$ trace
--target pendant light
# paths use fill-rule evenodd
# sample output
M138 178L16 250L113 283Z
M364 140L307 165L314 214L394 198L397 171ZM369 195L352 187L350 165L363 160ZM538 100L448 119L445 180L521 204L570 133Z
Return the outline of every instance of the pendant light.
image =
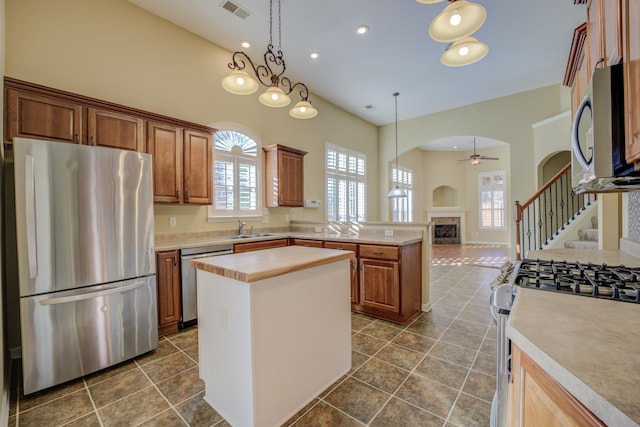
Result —
M450 4L438 15L434 18L429 27L429 34L433 40L440 42L451 42L469 36L479 29L485 22L487 15L486 9L482 5L470 2L466 0L456 0Z
M449 46L441 56L441 62L445 65L454 67L468 65L477 62L486 56L489 50L488 45L479 41L473 37L466 37L456 41Z
M395 151L396 169L396 184L392 190L388 193L387 198L395 198L406 197L408 196L406 190L399 187L398 184L398 126L397 103L397 98L399 94L397 92L393 94L395 101Z
M258 98L261 104L269 107L280 108L287 106L291 103L290 93L297 91L301 99L289 112L290 116L299 119L309 119L317 116L318 112L311 104L309 100L309 92L307 86L300 82L294 83L284 75L286 67L281 46L281 1L277 0L277 25L278 47L276 51L273 43L274 5L274 0L270 0L270 11L269 18L270 22L269 41L264 57L264 64L255 64L245 52L239 51L233 53L232 60L227 66L233 71L222 79L222 85L225 90L235 95L247 95L255 93L260 85L268 87Z

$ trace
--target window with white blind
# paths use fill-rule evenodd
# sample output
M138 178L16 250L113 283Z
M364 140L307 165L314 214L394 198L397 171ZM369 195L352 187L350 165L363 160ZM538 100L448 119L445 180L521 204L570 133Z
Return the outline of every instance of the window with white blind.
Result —
M505 201L506 193L506 175L505 171L498 171L496 172L489 172L479 173L479 196L480 204L479 208L480 216L479 221L480 229L493 230L502 230L506 229L505 219L506 211L506 205Z
M397 197L391 198L392 222L413 222L413 206L412 202L413 186L413 173L411 169L392 167L392 182L394 186L397 184L399 188L405 189L408 197Z
M364 154L327 143L325 147L326 157L326 195L327 221L346 221L359 222L366 221L366 158Z
M213 205L209 209L209 218L230 217L253 217L261 215L261 199L259 195L260 157L260 144L253 138L243 133L232 130L219 130L215 133L214 146L214 163L213 167L214 193Z

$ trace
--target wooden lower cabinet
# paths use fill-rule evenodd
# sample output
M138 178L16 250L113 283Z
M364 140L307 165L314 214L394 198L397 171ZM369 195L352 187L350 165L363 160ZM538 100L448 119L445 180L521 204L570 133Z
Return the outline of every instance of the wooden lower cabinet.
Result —
M538 426L542 427L565 426L606 426L602 422L537 364L525 353L512 343L512 375L509 387L509 426Z
M179 253L178 250L156 252L157 297L158 317L158 332L160 336L177 331L179 323L181 319L181 291L180 272Z
M288 246L289 241L288 237L284 239L280 239L261 241L241 243L234 244L233 253L239 253L272 248Z
M420 311L422 294L421 249L421 242L402 246L392 246L359 244L359 280L357 301L352 303L352 310L378 317L398 323L404 323Z
M291 239L291 245L294 245L308 247L313 247L320 248L324 247L323 241L319 240L305 239L301 239L293 238L295 239Z

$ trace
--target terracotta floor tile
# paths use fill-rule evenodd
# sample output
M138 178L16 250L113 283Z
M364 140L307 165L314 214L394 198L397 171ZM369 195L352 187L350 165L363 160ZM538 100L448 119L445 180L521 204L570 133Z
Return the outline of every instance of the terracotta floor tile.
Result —
M325 401L355 418L365 424L369 422L389 398L390 395L352 378L349 378L324 398Z
M203 391L195 396L175 406L178 411L184 420L192 426L210 426L220 422L223 418L203 399L204 393Z
M167 403L156 390L153 386L145 389L133 394L110 405L102 408L98 410L101 419L105 427L116 426L122 426L124 422L129 425L135 425L147 420L169 408Z
M89 387L89 391L94 402L97 408L106 406L122 398L152 385L141 369L134 365L135 368L125 372Z
M41 405L25 411L20 410L18 419L21 426L50 426L61 425L93 412L93 407L86 389L83 389L50 401Z
M331 406L321 401L308 412L294 423L293 426L298 427L317 427L321 426L342 427L349 427L364 426L364 424Z
M397 390L397 389L407 377L410 372L405 370L381 361L375 358L373 358L367 362L352 375L354 377L368 384L392 394Z
M392 398L369 425L372 427L439 427L443 425L444 419L437 417L437 416L397 398Z
M170 403L174 405L187 399L205 390L205 383L199 377L199 369L197 366L192 368L160 382L156 384L158 388L164 395Z
M446 418L455 400L458 393L455 389L451 388L434 381L412 374L396 393L396 396L432 413L442 418Z

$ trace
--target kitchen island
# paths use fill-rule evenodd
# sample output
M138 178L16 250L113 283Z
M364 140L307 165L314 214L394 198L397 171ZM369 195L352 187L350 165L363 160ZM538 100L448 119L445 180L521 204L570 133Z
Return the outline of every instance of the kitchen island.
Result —
M193 260L190 264L198 270L198 320L200 376L205 382L205 400L230 423L236 427L281 425L351 368L350 289L350 259L355 255L351 252L319 248L289 246L278 248Z

